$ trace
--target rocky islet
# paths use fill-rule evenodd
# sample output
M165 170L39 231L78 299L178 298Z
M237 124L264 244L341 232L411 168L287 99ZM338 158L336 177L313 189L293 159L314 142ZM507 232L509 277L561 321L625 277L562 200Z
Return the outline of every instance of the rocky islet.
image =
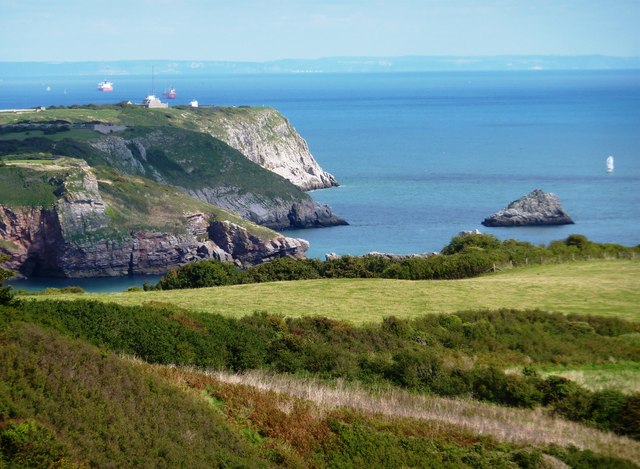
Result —
M556 194L544 192L538 188L528 194L512 202L506 207L481 221L483 225L489 227L537 226L574 224L574 222L562 206L559 198Z

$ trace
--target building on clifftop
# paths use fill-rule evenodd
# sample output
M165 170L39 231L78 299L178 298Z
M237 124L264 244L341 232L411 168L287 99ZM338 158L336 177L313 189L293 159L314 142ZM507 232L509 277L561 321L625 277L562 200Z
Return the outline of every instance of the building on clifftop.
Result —
M149 95L142 101L142 106L148 108L168 108L168 103L162 103L159 98L158 98L154 95Z

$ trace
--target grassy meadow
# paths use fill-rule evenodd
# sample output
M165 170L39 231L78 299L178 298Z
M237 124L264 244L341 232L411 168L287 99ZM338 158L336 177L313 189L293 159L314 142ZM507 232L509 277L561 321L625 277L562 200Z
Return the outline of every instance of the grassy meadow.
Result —
M78 298L90 299L127 305L140 305L152 302L167 303L198 312L207 312L240 317L260 310L292 317L318 315L359 324L378 321L392 315L403 318L413 318L429 313L449 313L464 310L508 308L523 309L540 309L553 312L613 316L636 321L640 321L640 262L632 260L598 260L523 267L469 279L433 281L415 281L380 279L328 279L241 285L198 289L98 294L71 294L34 297L67 300Z
M551 375L560 376L575 382L588 389L595 391L610 388L614 388L627 393L640 393L640 363L632 361L624 361L610 363L575 366L548 366L540 368L539 371L542 376L549 376Z
M325 467L638 467L640 460L638 361L640 354L639 261L617 259L528 266L463 280L419 281L376 279L330 279L249 284L210 288L102 294L24 295L21 303L0 306L0 390L0 446L0 467L69 467L136 466L135 461L157 465L320 468ZM319 317L291 319L252 312L256 310L296 317L315 315L350 321L352 325ZM522 309L533 309L594 315L570 317ZM484 308L499 310L438 315ZM101 300L66 302L76 298Z

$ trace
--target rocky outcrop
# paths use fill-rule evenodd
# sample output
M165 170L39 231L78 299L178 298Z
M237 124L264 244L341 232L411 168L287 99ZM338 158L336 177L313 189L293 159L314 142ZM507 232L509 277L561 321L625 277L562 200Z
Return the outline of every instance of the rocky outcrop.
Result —
M92 120L79 122L57 119L40 122L24 122L2 128L10 132L42 131L46 135L58 133L69 138L40 140L32 151L45 151L55 155L67 155L70 149L76 157L85 159L93 165L108 165L126 174L142 176L159 183L177 187L189 195L238 213L249 221L276 229L319 227L346 224L345 220L333 214L330 207L317 203L303 191L338 185L334 177L321 169L310 153L305 141L279 112L271 108L235 107L210 107L167 110L149 125L148 116L136 107L120 106L121 114L113 113L114 109L103 115L114 122ZM71 130L94 131L90 139L75 140ZM101 109L96 109L96 116L101 116Z
M208 234L214 244L234 258L241 259L248 264L257 264L278 257L303 258L305 253L309 246L307 241L300 239L288 238L280 236L266 242L248 233L246 229L228 221L215 221L209 225Z
M303 190L321 189L339 185L335 177L321 168L310 152L307 144L284 116L274 109L268 108L231 108L230 112L221 112L212 115L210 121L199 121L202 130L223 141L243 154L250 160L288 180Z
M85 277L98 277L143 274L163 274L173 267L203 259L216 259L244 266L255 264L277 257L303 258L309 246L305 240L279 236L264 240L248 233L246 229L231 222L210 220L205 214L190 214L185 217L198 217L200 221L191 232L181 234L153 231L140 231L124 233L95 231L84 236L66 237L67 229L58 209L12 208L0 205L0 239L6 242L0 245L0 251L10 255L10 260L3 265L26 276ZM204 230L206 237L199 235Z
M319 203L309 197L305 197L300 200L289 200L282 198L274 198L266 200L253 193L242 193L231 187L219 187L217 188L204 188L195 190L184 188L179 188L190 196L207 202L238 214L242 217L257 224L265 226L275 230L281 230L295 228L307 228L335 226L348 224L345 220L333 214L330 207Z
M483 226L492 227L527 226L556 225L573 224L574 222L562 207L558 196L552 193L547 193L535 188L534 191L519 199L510 203L507 207L499 211L482 221Z
M154 149L161 148L167 151L177 144L174 137L156 131L143 136L127 139L119 135L109 135L91 142L92 147L101 152L110 165L126 173L142 175L160 183L173 185L192 197L199 199L233 212L250 221L277 230L344 225L348 222L334 214L329 206L318 203L308 195L285 182L292 190L284 191L282 196L264 191L260 186L249 190L245 187L237 187L221 181L197 181L197 188L184 186L171 179L172 172L163 172L166 168L158 168L158 162L147 155ZM179 164L191 168L194 180L199 177L196 168L202 158L194 156L192 161L183 161ZM238 171L230 164L231 171ZM279 177L270 175L271 179Z
M284 237L275 233L270 237L261 238L248 232L246 228L232 222L215 220L207 213L183 213L181 221L182 230L163 231L156 229L125 230L113 225L107 213L107 207L100 193L97 181L90 167L84 161L66 161L65 173L57 173L60 179L51 182L60 199L51 207L12 207L0 204L0 252L11 256L4 266L27 276L84 277L119 276L137 274L161 274L176 266L202 259L216 259L244 266L258 263L277 257L304 257L309 245L305 240Z

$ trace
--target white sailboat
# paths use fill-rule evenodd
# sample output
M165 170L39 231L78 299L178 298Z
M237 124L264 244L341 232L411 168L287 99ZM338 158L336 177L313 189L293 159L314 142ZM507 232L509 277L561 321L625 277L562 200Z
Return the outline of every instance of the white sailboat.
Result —
M607 172L611 173L614 169L614 160L613 156L608 156L606 160L606 164Z

